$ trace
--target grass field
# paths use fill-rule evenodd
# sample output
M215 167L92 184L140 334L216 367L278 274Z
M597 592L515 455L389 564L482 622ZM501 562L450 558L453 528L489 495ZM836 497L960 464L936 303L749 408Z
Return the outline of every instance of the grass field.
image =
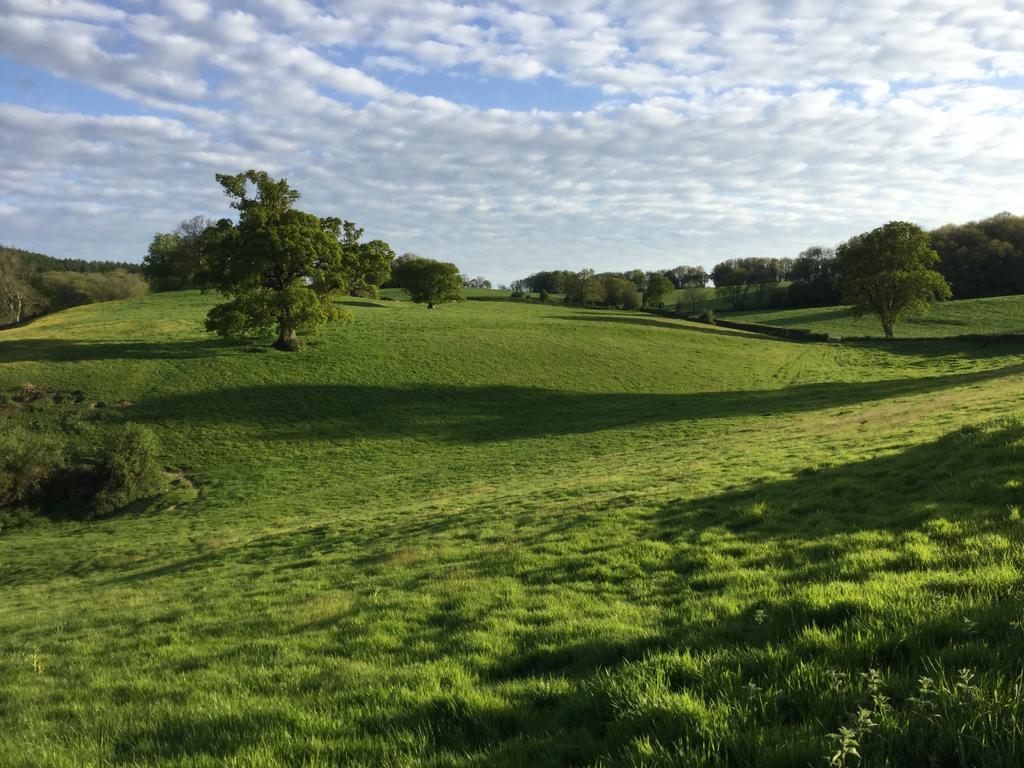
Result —
M1024 296L1007 296L990 298L952 301L935 304L925 317L907 317L896 326L896 337L926 338L947 337L974 334L1024 333ZM800 328L826 333L834 338L851 337L883 337L879 320L874 316L852 317L844 306L789 310L770 310L731 313L723 316L734 320L785 327Z
M406 301L350 301L354 324L332 327L298 355L219 341L200 330L211 298L188 292L75 308L0 335L0 389L30 384L83 391L111 406L90 411L66 401L4 416L66 426L88 420L107 430L129 421L147 425L159 436L164 464L187 477L196 491L151 499L113 517L86 523L48 521L0 534L0 765L5 766L599 766L823 766L855 738L864 760L839 757L840 765L1016 766L1024 762L1024 613L1021 608L1024 475L1024 365L1019 344L958 341L873 345L801 344L646 315L507 302L472 302L430 310Z

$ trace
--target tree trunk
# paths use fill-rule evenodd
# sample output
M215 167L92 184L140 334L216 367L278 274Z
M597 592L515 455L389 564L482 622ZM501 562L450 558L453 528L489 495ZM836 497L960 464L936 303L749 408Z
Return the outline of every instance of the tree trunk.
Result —
M892 322L883 320L882 324L884 332L886 338L894 338L893 326Z
M294 327L288 324L281 323L279 335L273 346L276 349L283 351L296 351L300 349L301 345Z
M20 297L19 297L14 300L14 323L16 324L20 322L22 313L23 303Z

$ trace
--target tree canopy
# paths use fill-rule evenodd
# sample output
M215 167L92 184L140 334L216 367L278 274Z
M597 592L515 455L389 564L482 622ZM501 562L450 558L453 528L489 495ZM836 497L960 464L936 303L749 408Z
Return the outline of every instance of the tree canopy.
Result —
M671 292L674 288L673 284L669 278L661 274L654 273L649 276L646 283L643 294L643 300L645 305L652 306L658 306L662 304L665 296Z
M983 220L970 222L960 225L946 225L930 232L931 245L939 255L940 260L937 268L950 283L956 299L1024 293L1024 218L1004 212Z
M275 180L263 171L250 170L236 175L217 174L217 179L239 213L237 225L224 218L213 228L215 244L207 256L207 267L201 282L206 286L215 288L231 300L211 308L206 321L207 329L229 337L276 330L275 349L294 350L300 347L299 333L314 333L331 320L349 319L348 313L331 301L338 293L378 286L394 254L381 240L359 245L362 230L336 217L321 218L293 207L300 195L285 179Z
M433 309L436 304L454 301L463 301L463 278L458 268L453 264L420 257L412 257L401 262L396 275L401 286L414 302L427 304L428 308Z
M893 337L895 323L905 314L925 314L931 301L951 298L950 286L935 268L940 258L931 247L928 236L916 224L900 221L892 221L880 227L852 238L837 248L836 255L843 297L855 315L875 314L879 317L886 337Z
M213 245L213 237L217 231L212 221L203 216L195 216L181 222L174 232L155 234L142 261L142 273L153 291L177 290L196 287L199 274L206 268L206 254Z

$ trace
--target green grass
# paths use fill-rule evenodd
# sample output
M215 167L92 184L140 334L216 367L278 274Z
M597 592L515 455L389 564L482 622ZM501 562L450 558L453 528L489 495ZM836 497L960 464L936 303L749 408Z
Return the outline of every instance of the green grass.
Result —
M924 338L948 337L973 334L1024 333L1024 295L942 302L934 305L925 317L908 317L899 322L895 332L897 337ZM785 327L799 328L826 333L834 338L851 337L882 337L883 333L879 322L875 316L853 317L844 306L789 310L771 310L731 313L722 316L727 319Z
M30 384L82 391L108 408L40 403L29 413L7 405L6 416L51 425L143 423L158 434L166 466L185 475L197 491L150 500L114 517L86 523L44 521L0 536L0 766L506 765L825 765L860 707L872 711L860 742L865 765L1019 765L1024 758L1023 630L1020 603L1024 491L1024 369L1018 344L962 342L847 346L794 343L641 314L504 302L470 302L429 310L409 302L352 302L353 325L333 327L296 355L218 341L200 331L209 296L162 294L50 315L0 337L0 389Z

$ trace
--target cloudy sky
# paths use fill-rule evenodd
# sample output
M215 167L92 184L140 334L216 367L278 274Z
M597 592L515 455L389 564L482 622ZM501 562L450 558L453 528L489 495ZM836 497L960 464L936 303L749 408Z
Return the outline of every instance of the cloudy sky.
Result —
M465 271L503 281L543 268L656 268L747 255L790 256L812 243L831 244L891 219L909 219L929 227L1009 210L1024 214L1024 1L834 3L673 2L669 0L587 0L500 2L493 0L247 0L235 3L186 0L99 2L88 0L0 0L0 242L59 256L140 260L153 233L199 212L216 218L231 213L212 176L254 167L288 178L303 194L304 209L353 220L397 249L457 262Z

